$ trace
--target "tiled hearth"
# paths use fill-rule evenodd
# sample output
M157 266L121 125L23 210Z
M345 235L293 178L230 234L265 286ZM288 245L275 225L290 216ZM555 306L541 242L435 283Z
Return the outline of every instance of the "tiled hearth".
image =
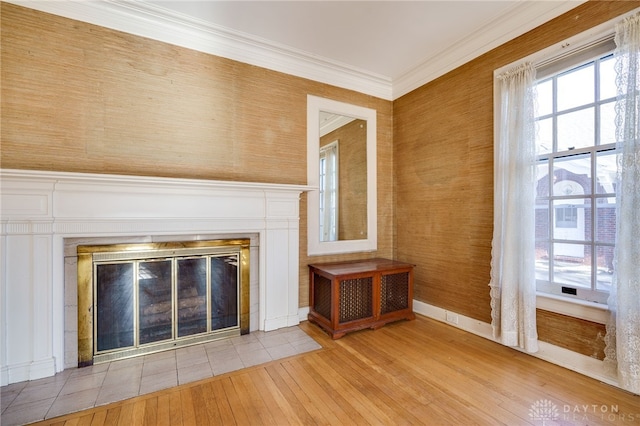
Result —
M19 425L46 419L188 383L274 360L318 349L320 345L297 326L293 326L268 332L258 331L246 335L144 356L95 365L91 367L68 369L51 377L25 382L21 382L2 387L2 405L1 422L2 426Z

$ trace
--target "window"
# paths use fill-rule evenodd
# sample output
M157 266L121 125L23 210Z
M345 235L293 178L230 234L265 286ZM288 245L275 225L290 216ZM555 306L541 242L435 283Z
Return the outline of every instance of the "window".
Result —
M320 173L319 186L319 193L320 241L337 241L338 219L338 153L338 142L337 140L320 148L320 158L319 169Z
M537 125L536 145L537 163L536 202L536 278L538 291L602 303L606 303L612 279L616 220L616 199L614 186L616 169L615 134L615 111L616 91L612 41L608 41L592 52L589 60L583 60L590 50L563 60L561 65L555 64L556 70L538 68L536 121Z
M556 221L554 226L557 228L578 228L578 216L577 214L578 210L576 206L570 205L572 206L564 206L555 208Z

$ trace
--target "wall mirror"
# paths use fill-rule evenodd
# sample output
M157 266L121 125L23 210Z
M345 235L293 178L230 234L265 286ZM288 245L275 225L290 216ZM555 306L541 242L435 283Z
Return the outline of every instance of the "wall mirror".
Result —
M308 185L313 188L308 194L308 255L317 255L370 251L377 250L376 125L376 110L309 95L307 105L307 125Z

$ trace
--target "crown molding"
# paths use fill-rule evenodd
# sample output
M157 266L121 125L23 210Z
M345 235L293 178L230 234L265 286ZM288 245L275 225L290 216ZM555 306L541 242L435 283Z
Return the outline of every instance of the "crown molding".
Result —
M393 100L405 94L504 43L585 2L586 0L534 1L520 1L506 13L486 24L473 34L460 40L454 45L441 52L435 59L430 58L395 80L341 63L317 56L263 39L215 25L195 18L170 11L148 1L105 0L101 1L71 0L2 0L15 4L48 13L152 39L315 81L359 92L387 100Z
M334 131L355 120L356 118L349 116L327 112L325 111L320 111L320 123L319 132L320 138Z
M179 46L284 73L356 91L391 101L391 79L324 58L319 57L266 40L219 26L165 9L148 1L105 0L101 1L66 0L51 1L29 0L7 0L7 2L48 13Z
M465 37L432 58L430 58L393 81L392 98L396 99L499 46L567 12L588 0L561 0L559 1L521 1L502 15L487 23L477 31Z

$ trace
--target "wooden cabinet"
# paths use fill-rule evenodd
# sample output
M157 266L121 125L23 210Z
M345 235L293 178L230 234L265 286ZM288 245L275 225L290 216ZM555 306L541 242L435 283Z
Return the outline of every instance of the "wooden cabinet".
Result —
M337 339L349 332L366 328L376 329L387 323L403 319L410 320L415 318L412 307L413 293L413 265L388 259L376 258L358 261L314 264L309 264L310 278L310 310L308 319L328 332L333 339Z

